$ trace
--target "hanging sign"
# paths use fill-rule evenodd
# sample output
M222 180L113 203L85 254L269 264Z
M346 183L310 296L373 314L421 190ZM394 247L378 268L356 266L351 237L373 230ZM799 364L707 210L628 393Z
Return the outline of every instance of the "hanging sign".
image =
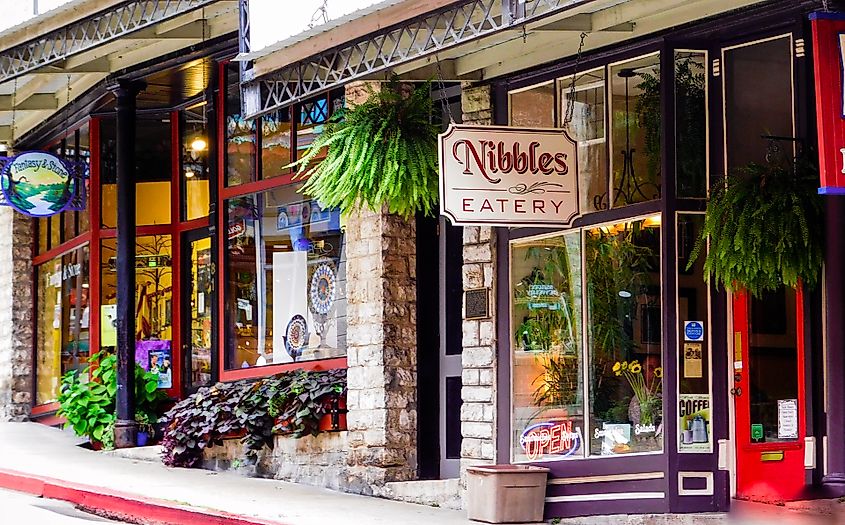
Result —
M810 15L812 29L816 100L816 114L819 150L819 163L821 184L819 194L845 194L845 86L842 79L845 74L845 13L825 12L817 12Z
M456 225L531 226L567 226L580 215L577 167L577 144L563 130L459 125L452 124L439 138L439 160L441 213Z
M61 212L70 207L73 203L77 187L72 167L68 165L60 158L50 153L38 151L28 151L7 159L0 174L0 184L5 202L21 213L34 217L48 217Z

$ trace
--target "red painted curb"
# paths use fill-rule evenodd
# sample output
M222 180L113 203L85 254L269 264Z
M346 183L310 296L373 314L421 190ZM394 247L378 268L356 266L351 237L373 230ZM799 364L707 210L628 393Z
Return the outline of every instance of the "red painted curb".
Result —
M66 481L9 470L0 469L0 488L26 493L50 499L66 501L83 508L132 521L140 520L144 523L168 525L193 525L200 523L207 525L286 525L282 523L237 515L214 510L180 505L168 501L149 498L133 494L119 492L104 488L72 483Z

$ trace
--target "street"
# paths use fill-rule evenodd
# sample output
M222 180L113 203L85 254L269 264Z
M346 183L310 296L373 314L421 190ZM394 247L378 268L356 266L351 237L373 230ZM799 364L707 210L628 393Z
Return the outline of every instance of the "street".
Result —
M122 523L109 520L77 510L73 505L65 502L45 499L25 494L8 491L0 490L0 506L3 510L3 523L11 525L23 524L32 525L80 525L96 523Z

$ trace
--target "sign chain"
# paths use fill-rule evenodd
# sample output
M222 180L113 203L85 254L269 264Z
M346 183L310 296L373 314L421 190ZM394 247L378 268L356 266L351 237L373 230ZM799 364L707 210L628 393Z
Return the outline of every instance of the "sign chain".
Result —
M567 128L573 117L575 100L576 84L579 67L582 57L583 49L587 32L582 32L580 35L580 41L576 56L576 57L567 104L564 121L562 127Z
M437 71L439 87L441 92L440 97L441 104L447 115L448 115L450 124L454 124L455 122L451 109L451 107L446 96L446 92L445 83L438 54L435 54L436 67Z

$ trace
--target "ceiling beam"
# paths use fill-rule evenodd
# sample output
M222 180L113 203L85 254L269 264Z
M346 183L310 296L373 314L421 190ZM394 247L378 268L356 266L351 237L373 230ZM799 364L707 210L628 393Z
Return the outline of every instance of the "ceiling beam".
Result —
M197 39L201 40L205 36L207 39L209 31L207 20L193 20L183 25L162 24L144 29L123 37L128 40L149 39L188 39L192 40Z
M18 100L16 95L0 95L0 111L10 111L14 109L16 111L42 110L54 110L58 108L58 102L55 94L51 93L38 93L30 96L23 100Z

